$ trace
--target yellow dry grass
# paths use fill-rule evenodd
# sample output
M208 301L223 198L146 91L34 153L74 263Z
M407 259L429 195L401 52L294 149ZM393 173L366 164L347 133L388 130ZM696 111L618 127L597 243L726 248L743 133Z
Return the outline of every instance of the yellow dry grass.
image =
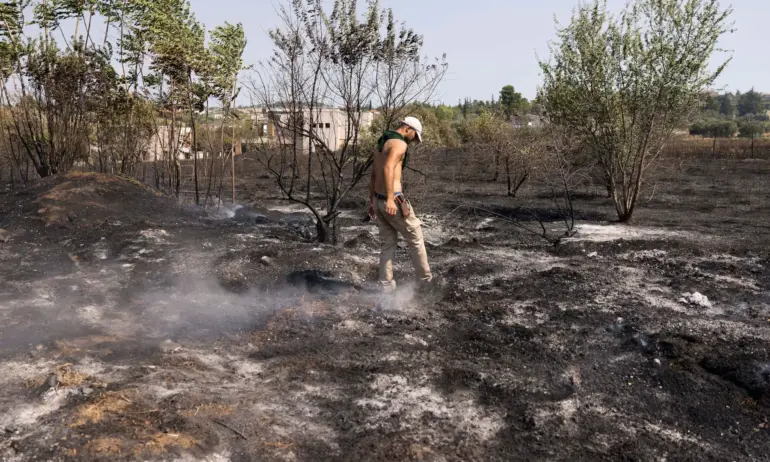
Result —
M72 364L65 364L57 367L55 372L58 386L65 387L72 387L79 386L85 382L89 377L87 374L76 371L72 369Z
M234 411L233 406L219 403L208 403L199 405L192 409L182 411L181 414L186 417L204 416L209 417L222 417L232 415Z
M120 394L114 393L105 393L98 397L94 403L82 405L76 410L74 422L69 426L74 427L80 427L90 423L95 424L101 422L109 413L120 413L128 408L131 403L127 398Z
M78 338L63 340L56 340L55 345L62 355L69 356L75 353L87 350L101 344L108 343L114 343L122 340L118 337L114 336L92 335L93 336L78 337Z
M295 444L288 442L286 443L278 441L276 442L267 442L263 443L264 448L265 447L270 447L278 449L287 450L293 449L294 445Z
M99 437L86 444L83 448L84 452L95 455L117 455L122 453L122 442L119 438L111 437ZM74 449L70 451L75 451L75 456L78 452Z
M199 444L197 440L188 435L181 433L155 433L148 441L137 446L134 451L135 455L148 452L156 454L165 453L172 449L189 449Z

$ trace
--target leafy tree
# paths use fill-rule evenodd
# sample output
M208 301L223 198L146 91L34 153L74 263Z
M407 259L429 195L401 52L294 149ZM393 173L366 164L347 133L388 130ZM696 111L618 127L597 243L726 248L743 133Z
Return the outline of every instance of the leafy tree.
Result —
M243 67L243 55L247 42L242 24L234 25L227 23L216 28L211 33L211 42L209 46L209 54L211 61L202 75L212 95L219 101L222 106L224 113L220 128L221 142L219 148L215 150L209 142L212 152L224 152L225 136L224 125L230 116L234 102L240 91L238 84L238 75ZM210 198L214 168L214 155L210 157L209 172L209 178L206 193L206 204ZM225 167L225 160L223 155L220 172L219 198L221 193ZM230 155L231 156L235 153L232 149Z
M720 114L731 118L735 116L736 112L736 105L734 96L730 93L726 93L719 96L719 100L720 104L719 110Z
M468 129L468 139L470 146L484 153L492 155L495 168L493 181L497 181L501 164L505 169L507 184L507 195L513 198L529 178L533 171L536 163L538 142L540 139L538 131L529 128L515 129L506 121L485 110L481 115L470 122Z
M500 93L500 103L506 118L508 121L513 115L517 115L521 107L524 100L521 94L515 91L514 86L508 85L503 87Z
M734 121L724 120L713 120L707 127L709 136L713 138L712 152L716 154L716 143L718 138L732 138L738 131L738 126Z
M721 104L719 96L720 95L708 94L705 99L705 110L719 112L721 107Z
M734 121L719 119L709 119L695 122L690 128L690 134L706 137L713 138L713 145L712 150L715 154L716 148L716 144L717 138L732 138L738 131L738 126Z
M435 110L435 114L437 119L442 122L447 121L453 121L455 117L455 112L453 108L449 106L443 105L439 105Z
M753 89L741 95L738 100L738 112L740 116L743 116L753 114L765 114L766 112L765 104L762 95Z
M711 72L708 65L720 37L730 29L728 21L730 10L722 10L717 0L638 0L631 2L616 20L608 13L605 2L597 0L591 5L584 4L577 7L570 24L558 30L558 41L552 48L551 62L540 62L544 77L541 91L549 120L566 128L596 155L605 172L618 217L623 222L631 220L645 176L677 127L682 126L697 106L702 94L723 71L725 62Z
M178 157L180 138L178 134L186 123L192 128L194 149L199 113L214 88L204 77L212 74L214 66L205 47L206 30L195 20L187 0L24 0L0 2L0 72L3 84L0 88L0 99L9 111L0 111L3 141L15 164L23 154L41 177L68 171L76 162L85 162L104 172L134 173L150 148L166 153L154 169L157 187L179 192L180 176ZM163 134L166 139L158 146L151 146L149 138ZM193 162L197 201L199 172L197 158ZM67 38L63 24L74 24L74 34ZM104 35L97 35L93 26L97 21L104 26ZM30 33L27 25L39 29Z
M755 140L760 139L768 129L767 124L756 120L751 120L742 122L739 125L739 136L743 138L747 138L751 139L751 151L753 157L754 151Z

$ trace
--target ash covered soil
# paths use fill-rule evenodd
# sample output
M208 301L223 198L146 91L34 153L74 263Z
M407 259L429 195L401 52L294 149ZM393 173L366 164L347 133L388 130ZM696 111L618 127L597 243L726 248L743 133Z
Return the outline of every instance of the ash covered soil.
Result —
M82 173L46 180L26 190L0 194L0 225L14 234L0 254L0 461L111 461L392 460L455 461L481 460L644 461L768 460L770 452L770 197L768 161L713 161L713 165L693 162L660 173L656 192L643 200L635 225L612 224L608 200L586 192L577 199L579 234L553 247L500 217L518 213L499 185L475 184L454 195L446 183L431 185L433 202L416 200L425 223L431 263L447 284L443 294L428 298L414 296L406 283L385 305L374 290L378 251L375 225L361 222L362 206L344 215L343 246L321 246L307 239L312 223L303 210L264 196L257 206L218 216L183 207L127 179ZM398 255L397 276L403 284L412 272L404 249ZM522 202L544 212L550 203L532 191ZM457 212L459 206L481 203L495 214ZM558 232L559 220L545 224Z

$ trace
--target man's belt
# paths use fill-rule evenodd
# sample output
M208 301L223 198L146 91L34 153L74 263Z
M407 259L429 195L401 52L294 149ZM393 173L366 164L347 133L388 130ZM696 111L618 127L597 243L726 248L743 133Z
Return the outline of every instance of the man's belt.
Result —
M376 193L375 192L375 197L380 200L387 200L387 196L382 194ZM402 194L401 192L397 192L393 194L396 197L401 196Z

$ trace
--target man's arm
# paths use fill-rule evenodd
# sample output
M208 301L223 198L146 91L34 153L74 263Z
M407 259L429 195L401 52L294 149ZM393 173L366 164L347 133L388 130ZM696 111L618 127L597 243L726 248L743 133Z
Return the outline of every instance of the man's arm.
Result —
M371 205L374 201L375 195L376 194L375 190L376 174L376 169L372 166L369 185L369 201Z
M395 191L394 190L395 172L397 165L401 162L406 151L407 146L405 142L398 140L391 140L389 143L389 149L385 149L386 160L384 168L385 192L387 200L390 201L394 200Z

